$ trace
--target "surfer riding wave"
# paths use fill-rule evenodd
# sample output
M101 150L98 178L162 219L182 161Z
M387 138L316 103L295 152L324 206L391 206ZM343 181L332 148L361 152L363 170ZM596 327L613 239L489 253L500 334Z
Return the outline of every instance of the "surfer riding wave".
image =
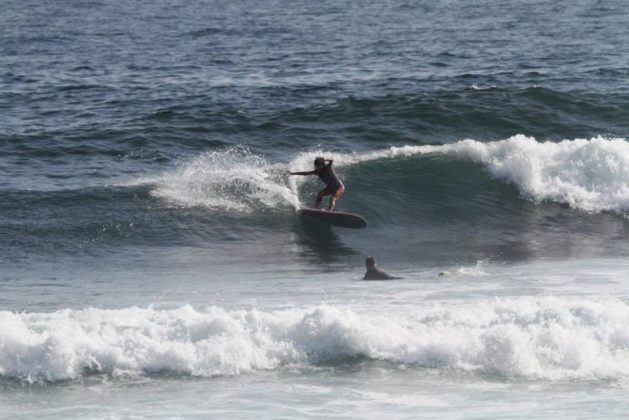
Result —
M330 211L334 211L337 199L344 193L345 189L344 185L338 177L333 168L333 159L325 159L322 157L317 157L314 161L314 165L315 169L311 171L299 172L289 172L289 175L317 175L327 186L317 194L315 208L320 209L323 197L330 195L330 201L327 210Z

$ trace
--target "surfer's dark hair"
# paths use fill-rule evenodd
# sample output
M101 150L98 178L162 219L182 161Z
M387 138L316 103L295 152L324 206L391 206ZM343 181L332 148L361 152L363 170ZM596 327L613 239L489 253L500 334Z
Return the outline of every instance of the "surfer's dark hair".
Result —
M323 157L316 157L314 161L314 165L317 166L323 166L325 163L325 161Z

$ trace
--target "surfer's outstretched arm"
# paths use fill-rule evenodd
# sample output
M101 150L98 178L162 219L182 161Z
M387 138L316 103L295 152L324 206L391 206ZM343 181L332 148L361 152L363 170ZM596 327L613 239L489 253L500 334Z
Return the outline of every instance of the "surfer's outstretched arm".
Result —
M293 172L289 171L289 175L312 175L316 174L316 171L312 170L314 171L297 172Z

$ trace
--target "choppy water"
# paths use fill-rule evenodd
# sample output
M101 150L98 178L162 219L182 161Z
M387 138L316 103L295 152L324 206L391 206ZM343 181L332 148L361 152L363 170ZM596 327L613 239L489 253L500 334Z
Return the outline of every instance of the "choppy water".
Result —
M52 2L8 0L0 15L0 416L7 417L269 417L625 417L629 373L629 221L629 55L626 5L621 1L422 2L135 1ZM299 219L295 209L311 204L320 185L316 179L288 177L287 170L308 170L317 155L331 156L347 189L337 207L365 215L369 228L359 231L330 228ZM360 282L366 255L374 255L386 270L405 279L391 282Z

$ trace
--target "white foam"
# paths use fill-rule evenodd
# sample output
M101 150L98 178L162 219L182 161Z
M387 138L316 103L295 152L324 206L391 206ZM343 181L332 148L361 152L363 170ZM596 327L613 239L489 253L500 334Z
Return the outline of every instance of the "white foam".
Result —
M537 202L549 200L568 204L572 207L588 211L596 211L609 210L622 212L629 209L629 143L622 139L608 139L602 138L566 140L559 142L538 142L534 138L518 135L503 141L484 143L471 140L466 140L450 145L441 146L441 152L451 153L483 163L492 175L499 179L507 181L517 186L523 196Z
M282 167L270 165L261 157L239 148L235 148L220 151L206 152L194 159L181 165L177 170L165 174L160 178L152 180L156 185L153 195L183 206L204 206L209 208L247 212L259 207L270 208L281 206L289 206L298 207L299 201L296 192L290 189L285 182L286 174Z
M496 85L481 86L477 84L472 84L469 88L469 89L479 91L491 90L496 89Z
M138 183L148 183L156 185L152 195L181 206L203 206L210 209L248 212L258 209L286 207L297 208L301 207L298 191L301 186L309 177L296 176L288 177L288 171L312 171L314 158L323 155L334 158L337 165L346 166L365 160L365 155L326 153L320 150L299 153L287 164L281 163L271 164L264 158L254 154L243 148L231 148L223 150L204 153L189 161L182 162L176 170L168 172L156 178L142 179Z
M452 372L468 372L502 376L509 379L552 380L620 380L629 377L629 306L618 300L565 299L546 297L483 301L473 303L418 307L413 313L403 314L364 312L354 309L327 305L278 311L244 310L227 311L216 307L200 310L187 306L172 310L158 310L147 308L65 310L52 313L20 313L0 312L0 376L32 382L65 380L96 372L119 376L164 372L197 376L232 375L259 370L327 363L359 356L400 364Z

